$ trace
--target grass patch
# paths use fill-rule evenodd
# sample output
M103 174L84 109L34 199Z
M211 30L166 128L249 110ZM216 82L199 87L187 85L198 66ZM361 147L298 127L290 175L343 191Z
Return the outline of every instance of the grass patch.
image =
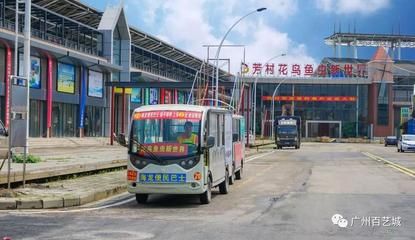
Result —
M41 161L40 157L29 154L27 157L26 162L27 163L37 163ZM24 161L24 155L22 154L13 154L12 159L14 163L23 163Z

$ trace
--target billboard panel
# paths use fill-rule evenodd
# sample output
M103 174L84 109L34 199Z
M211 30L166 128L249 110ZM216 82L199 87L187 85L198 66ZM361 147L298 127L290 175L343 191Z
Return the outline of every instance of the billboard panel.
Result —
M29 79L29 86L32 88L39 89L41 88L40 71L40 58L31 56L30 60L30 64L31 68ZM19 76L24 76L23 67L24 63L24 59L23 54L19 54L19 58L18 73Z
M93 97L103 98L103 74L99 72L94 72L96 71L89 70L88 92L88 96Z
M75 93L75 70L74 66L70 64L58 63L58 67L57 86L57 91L65 93Z
M141 90L143 89L139 88L134 88L132 89L131 98L131 102L134 103L141 104L142 102L142 95Z

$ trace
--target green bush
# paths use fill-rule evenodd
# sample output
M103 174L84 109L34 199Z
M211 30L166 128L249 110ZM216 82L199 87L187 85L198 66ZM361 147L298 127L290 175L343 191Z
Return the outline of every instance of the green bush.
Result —
M39 157L32 155L29 154L27 157L26 163L36 163L41 161L40 157ZM24 155L20 154L19 155L17 154L13 154L12 159L14 163L23 163L24 159Z

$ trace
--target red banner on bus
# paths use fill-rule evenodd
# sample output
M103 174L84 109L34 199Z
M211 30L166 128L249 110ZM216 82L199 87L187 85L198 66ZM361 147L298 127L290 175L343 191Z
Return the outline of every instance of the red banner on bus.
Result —
M145 112L136 112L134 115L134 120L156 119L180 119L195 120L199 120L203 117L201 112L191 111L147 111Z
M188 145L186 144L172 143L154 143L152 144L143 144L148 150L155 154L159 156L180 156L187 155L188 153ZM145 154L146 153L142 150L141 149L141 154Z

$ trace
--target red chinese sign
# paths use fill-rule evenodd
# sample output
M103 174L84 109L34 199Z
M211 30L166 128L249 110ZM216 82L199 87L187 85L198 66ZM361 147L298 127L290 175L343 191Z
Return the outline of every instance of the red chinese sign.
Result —
M153 144L143 144L147 149L153 153L158 156L180 156L187 155L188 149L188 145L186 144L172 143L155 143ZM140 150L140 154L146 154L144 150Z
M135 120L152 119L182 119L195 120L199 120L203 117L201 112L191 111L171 111L165 110L167 111L152 111L138 112L134 113L133 119Z
M268 63L264 65L260 63L253 63L250 68L249 64L243 63L242 66L242 73L249 75L260 75L262 74L266 76L280 76L303 77L308 77L312 76L317 77L367 77L367 65L363 63L355 64L349 64L349 63L341 65L339 64L322 64L315 66L312 64L294 64L278 63L280 64Z
M356 96L274 96L274 100L277 101L295 101L314 102L355 102L357 98ZM262 96L262 100L266 101L270 101L272 100L272 96Z

